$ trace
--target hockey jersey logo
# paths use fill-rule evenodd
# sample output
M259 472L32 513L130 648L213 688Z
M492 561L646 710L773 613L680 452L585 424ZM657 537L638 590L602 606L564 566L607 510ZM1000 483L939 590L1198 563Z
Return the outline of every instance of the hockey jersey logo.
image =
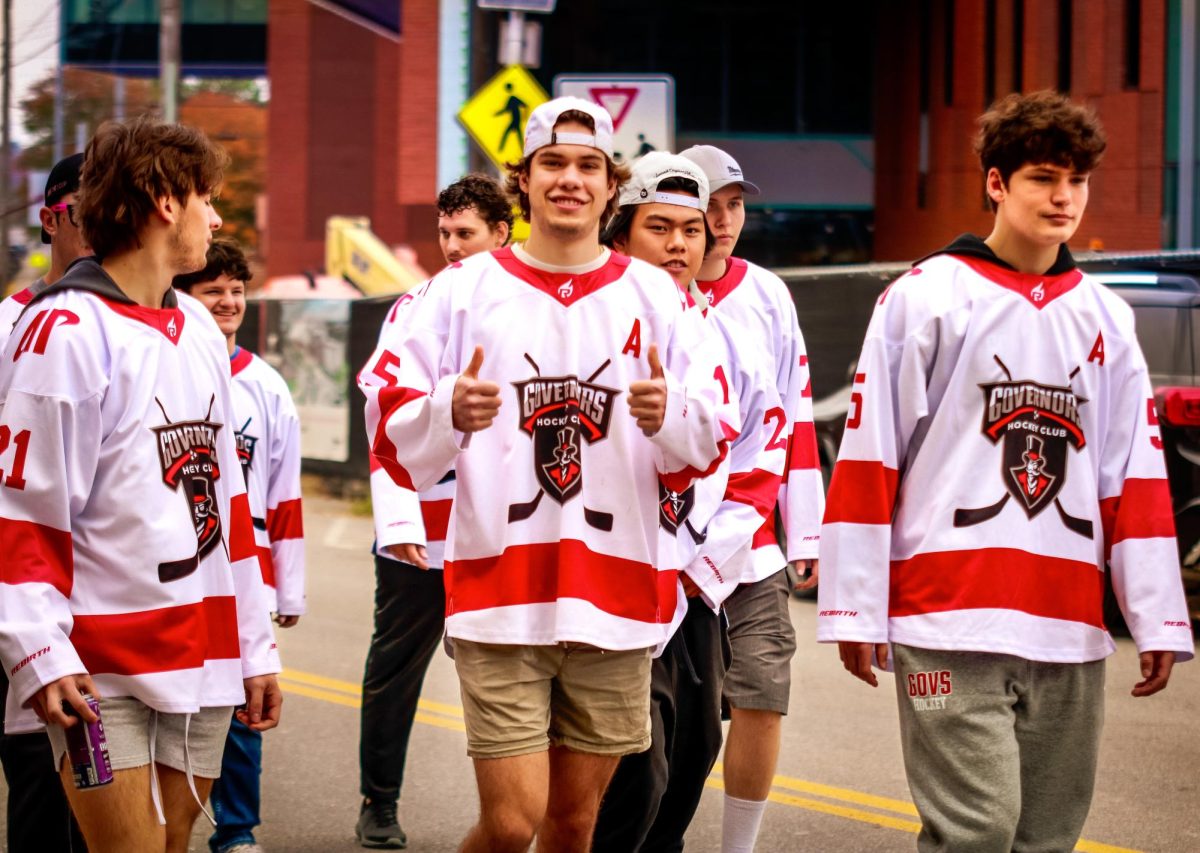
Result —
M1053 503L1065 526L1088 538L1092 537L1092 522L1068 514L1057 497L1065 483L1069 448L1081 450L1086 444L1078 407L1087 401L1077 397L1069 386L1049 386L1026 380L1008 381L980 384L984 399L982 433L994 444L1001 443L1003 479L1007 492L998 503L986 507L955 510L955 525L961 527L981 523L997 515L1010 498L1014 498L1031 520Z
M164 482L171 490L182 492L192 519L196 536L196 549L194 555L183 559L163 562L158 567L160 581L164 583L185 577L195 571L201 559L214 549L221 538L221 523L215 500L215 482L221 477L216 454L216 437L222 425L210 421L213 397L208 411L203 420L171 422L160 401L156 400L167 422L165 426L150 428L155 433Z
M608 365L607 361L586 381L573 375L550 377L537 376L527 381L513 383L520 405L519 428L533 440L535 474L541 490L532 502L510 506L510 523L532 515L544 492L562 505L581 491L583 472L582 447L584 443L592 444L607 437L616 390L595 384L591 381Z
M258 438L247 433L252 417L235 432L236 451L246 483L249 484L249 476L253 463L255 449Z
M695 503L695 488L691 486L681 492L676 492L669 489L660 482L659 487L659 522L664 529L673 535L677 533L678 529L686 524Z

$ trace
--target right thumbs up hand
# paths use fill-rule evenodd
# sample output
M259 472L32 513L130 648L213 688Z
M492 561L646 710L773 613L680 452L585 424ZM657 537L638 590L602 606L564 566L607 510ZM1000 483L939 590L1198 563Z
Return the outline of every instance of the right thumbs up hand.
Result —
M479 380L478 375L484 359L484 352L482 346L476 346L471 361L455 383L452 400L452 419L454 428L461 432L470 433L488 428L496 416L501 405L500 386L493 382Z

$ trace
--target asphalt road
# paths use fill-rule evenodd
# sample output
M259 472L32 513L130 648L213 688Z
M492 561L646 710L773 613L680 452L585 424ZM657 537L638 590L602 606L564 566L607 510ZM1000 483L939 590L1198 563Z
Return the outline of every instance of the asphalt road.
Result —
M310 611L295 628L278 632L285 665L283 724L266 738L261 844L271 853L346 853L360 849L352 836L359 803L357 769L359 685L371 628L374 573L368 550L372 535L371 519L349 515L343 502L308 498L304 517L308 539ZM916 820L903 772L891 675L884 675L874 691L842 671L834 649L814 643L815 602L792 601L792 614L802 646L795 660L791 713L785 721L783 750L759 842L758 851L899 851L915 849ZM1136 654L1129 640L1121 640L1108 669L1107 712L1097 792L1079 851L1200 851L1200 673L1192 663L1178 668L1169 689L1154 698L1134 700L1128 693L1137 677ZM422 708L413 735L400 814L412 851L453 851L476 815L477 803L470 761L466 757L459 696L452 662L439 651L425 683ZM687 840L688 851L720 851L721 776L713 775ZM191 849L205 851L206 827L198 824Z

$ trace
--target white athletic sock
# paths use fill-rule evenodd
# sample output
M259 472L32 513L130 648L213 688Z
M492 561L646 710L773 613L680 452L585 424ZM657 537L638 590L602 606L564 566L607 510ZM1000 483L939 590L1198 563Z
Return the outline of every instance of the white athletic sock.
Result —
M724 805L722 831L722 853L753 853L763 814L768 801L752 801L735 798L726 794L724 798Z

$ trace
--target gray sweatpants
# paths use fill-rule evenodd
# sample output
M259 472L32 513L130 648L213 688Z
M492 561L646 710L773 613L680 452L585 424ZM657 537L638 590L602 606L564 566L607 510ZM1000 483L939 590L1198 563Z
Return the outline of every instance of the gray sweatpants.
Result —
M1092 798L1103 715L1104 663L1062 664L1039 662L1002 654L932 650L892 644L903 750L909 787L922 820L917 850L967 853L1046 853L1073 850L1082 830Z

